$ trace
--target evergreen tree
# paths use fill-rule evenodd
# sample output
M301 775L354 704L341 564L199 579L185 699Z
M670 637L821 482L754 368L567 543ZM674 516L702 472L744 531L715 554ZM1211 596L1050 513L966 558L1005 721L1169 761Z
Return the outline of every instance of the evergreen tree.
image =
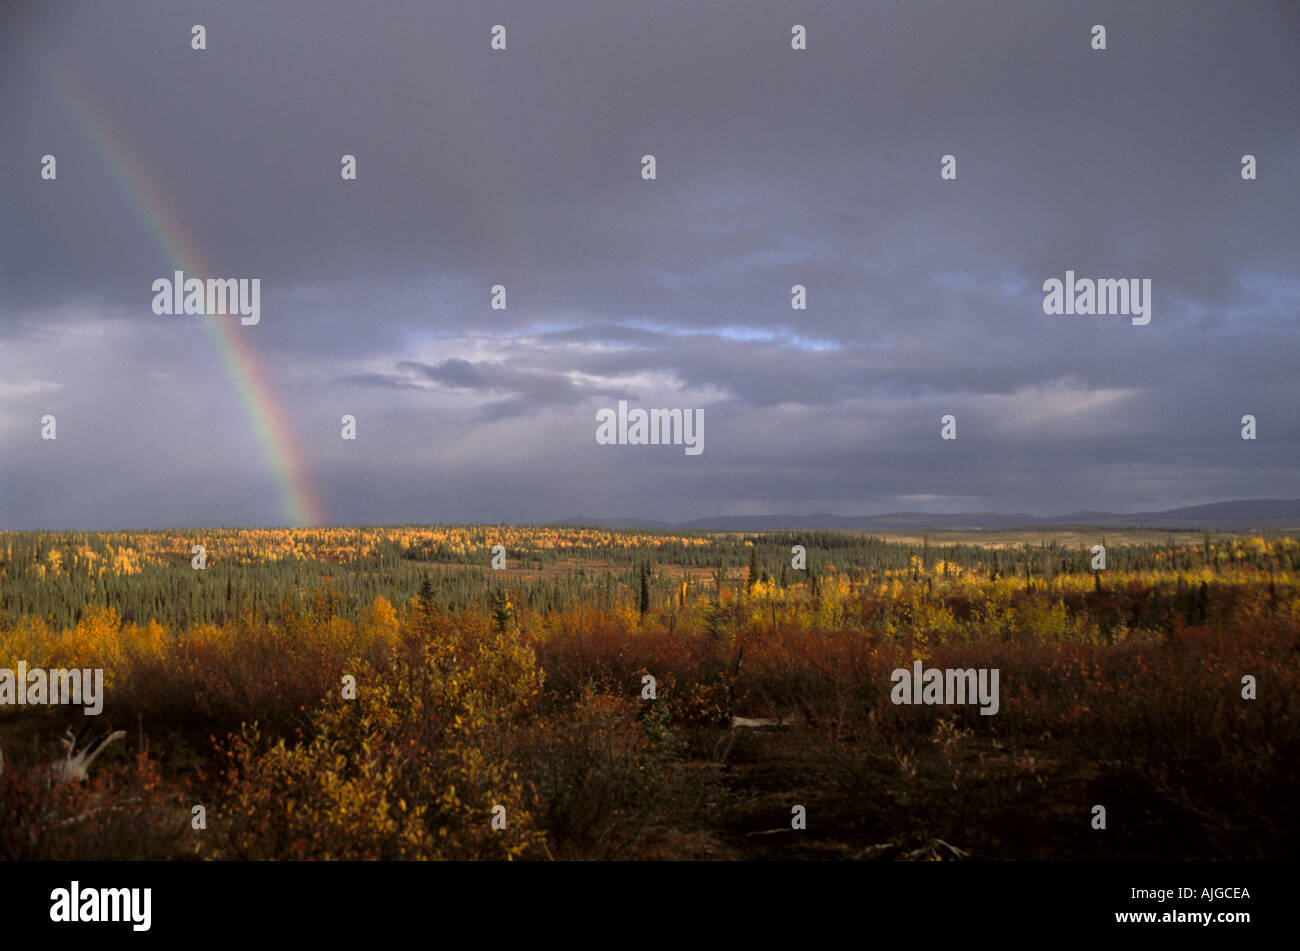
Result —
M494 626L498 634L504 635L510 627L513 619L513 606L507 594L501 591L496 591L493 596L492 603L492 611Z

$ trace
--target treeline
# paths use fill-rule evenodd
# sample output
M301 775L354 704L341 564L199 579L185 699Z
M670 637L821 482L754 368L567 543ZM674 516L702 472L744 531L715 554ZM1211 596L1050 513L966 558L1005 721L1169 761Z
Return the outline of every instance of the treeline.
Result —
M815 597L828 576L864 583L1016 580L1029 589L1052 585L1053 579L1092 575L1100 588L1103 573L1094 572L1092 549L1065 546L1056 539L1011 548L972 544L907 544L852 532L779 532L755 534L681 533L545 527L472 526L464 527L108 533L0 533L0 623L33 616L63 627L75 626L91 608L110 607L126 622L163 621L185 627L198 623L223 623L235 617L276 618L310 591L329 589L338 600L338 613L353 619L378 596L400 605L419 595L449 612L489 610L503 598L542 614L578 606L608 611L631 600L645 611L730 592L742 594L758 583L780 590L805 586ZM1186 577L1191 588L1219 572L1247 570L1265 575L1300 570L1300 543L1293 539L1219 538L1204 536L1170 537L1165 544L1106 544L1107 573L1162 573ZM204 545L205 569L192 568L194 545ZM493 570L495 544L504 546L505 570ZM806 549L802 568L791 552L797 545Z

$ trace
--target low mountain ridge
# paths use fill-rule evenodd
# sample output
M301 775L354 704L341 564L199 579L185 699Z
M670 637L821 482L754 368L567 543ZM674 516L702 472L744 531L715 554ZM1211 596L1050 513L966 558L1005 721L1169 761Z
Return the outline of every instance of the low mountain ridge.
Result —
M613 529L656 529L660 530L753 532L787 530L909 531L924 530L991 529L1082 526L1121 528L1258 529L1263 530L1300 529L1300 499L1250 499L1216 502L1165 510L1128 513L1080 511L1058 516L1036 516L1024 513L931 513L903 512L863 516L841 516L830 513L789 515L714 516L674 523L649 519L625 518L604 519L585 517L565 519L555 524L592 525Z

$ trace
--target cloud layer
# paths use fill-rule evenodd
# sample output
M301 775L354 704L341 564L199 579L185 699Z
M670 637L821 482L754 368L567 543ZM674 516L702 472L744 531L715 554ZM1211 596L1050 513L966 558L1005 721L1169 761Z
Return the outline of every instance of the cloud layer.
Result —
M261 324L237 329L265 370L293 446L330 522L545 520L580 515L670 519L773 512L1145 510L1230 498L1294 496L1300 449L1297 319L1300 314L1300 85L1300 12L1293 4L820 4L797 10L784 3L386 3L372 6L338 3L125 4L75 10L16 4L0 19L0 528L277 524L286 518L268 456L205 319L154 317L149 287L181 258L218 276L262 279ZM1087 277L1145 277L1153 281L1152 322L1044 316L1041 284L1070 270ZM595 444L595 413L622 398L641 406L705 409L706 451ZM792 23L807 25L808 50L789 49ZM489 28L506 24L508 50L489 50ZM207 51L190 50L191 24L207 26ZM339 178L342 154L357 155L357 181ZM1240 179L1244 153L1258 157L1258 181ZM42 155L57 156L58 180L40 180ZM58 440L40 439L42 415L57 415ZM639 179L644 153L657 156L657 181ZM939 439L942 415L957 416L958 439ZM1107 26L1107 50L1089 48L1092 24ZM357 417L357 441L340 439L341 415ZM1259 439L1242 441L1240 418L1257 416ZM807 286L807 310L791 310L791 285ZM943 154L957 157L957 180L939 179ZM507 309L489 306L495 284L507 287Z

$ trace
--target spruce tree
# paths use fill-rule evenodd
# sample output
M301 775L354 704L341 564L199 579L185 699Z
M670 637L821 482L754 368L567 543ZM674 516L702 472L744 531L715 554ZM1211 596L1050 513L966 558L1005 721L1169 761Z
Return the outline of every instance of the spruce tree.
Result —
M496 632L502 635L506 634L513 618L513 606L509 599L508 595L498 590L493 596L492 603L492 613Z

